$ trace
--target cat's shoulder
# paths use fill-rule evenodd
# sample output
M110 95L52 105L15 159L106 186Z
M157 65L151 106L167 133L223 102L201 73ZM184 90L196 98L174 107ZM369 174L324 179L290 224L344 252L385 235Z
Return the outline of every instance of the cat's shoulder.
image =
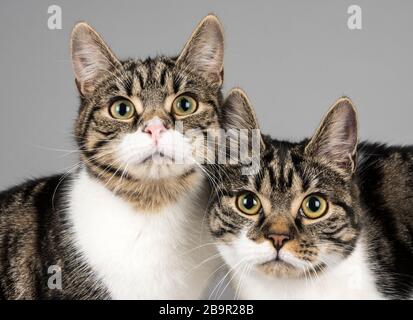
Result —
M5 213L8 211L16 211L20 208L40 208L44 209L53 207L53 199L59 200L62 189L66 183L64 180L64 175L60 174L53 175L34 179L30 179L0 192L0 213Z
M358 144L357 157L357 176L362 180L367 180L371 181L372 177L378 182L385 180L388 182L394 182L403 180L406 181L413 178L413 145L408 146L394 145L390 145L379 143L362 142Z

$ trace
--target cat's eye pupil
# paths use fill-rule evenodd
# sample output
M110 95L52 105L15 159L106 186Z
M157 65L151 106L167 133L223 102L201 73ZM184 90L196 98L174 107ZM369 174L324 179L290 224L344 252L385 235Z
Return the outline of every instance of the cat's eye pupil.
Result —
M245 196L243 200L243 206L247 209L249 210L257 206L257 202L253 196L249 195L247 196Z
M321 203L319 199L315 197L311 197L308 201L307 204L308 208L313 212L317 212L321 207Z
M122 102L123 103L118 104L116 112L121 116L124 116L129 113L130 109L129 111L129 106Z
M113 118L120 120L127 120L133 117L135 110L134 105L130 101L123 99L121 100L115 101L111 106L109 110L110 113Z
M181 98L178 102L178 106L182 111L187 112L191 107L191 102L185 98Z

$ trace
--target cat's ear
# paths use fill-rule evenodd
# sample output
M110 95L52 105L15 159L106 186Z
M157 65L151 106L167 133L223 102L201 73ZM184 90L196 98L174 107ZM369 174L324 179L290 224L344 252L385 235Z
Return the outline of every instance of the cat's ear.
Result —
M222 109L223 121L225 129L259 129L259 125L254 111L252 105L245 92L239 88L233 88L229 93L224 102Z
M224 102L222 109L222 118L223 126L225 130L235 130L246 129L251 133L255 131L253 134L257 134L256 136L259 140L259 144L262 151L266 148L260 132L260 127L253 108L251 103L245 92L239 88L233 88L229 93Z
M103 77L117 68L122 67L119 61L97 32L86 23L81 22L76 24L71 35L71 57L76 79L77 86L81 95L86 96L94 91L96 83Z
M305 151L307 155L321 159L336 166L340 169L350 173L354 172L356 165L356 153L358 141L358 132L357 114L354 106L350 99L345 97L336 101L334 105L326 115L317 131L307 145Z
M213 15L208 15L200 22L183 49L177 61L178 64L181 64L190 69L195 71L204 77L222 85L223 79L224 42L224 38L222 26L217 17Z

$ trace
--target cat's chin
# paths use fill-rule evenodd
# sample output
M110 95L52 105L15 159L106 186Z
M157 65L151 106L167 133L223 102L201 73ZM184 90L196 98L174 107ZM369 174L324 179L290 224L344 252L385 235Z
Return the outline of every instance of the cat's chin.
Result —
M154 161L150 159L142 163L131 165L127 168L128 174L138 179L143 180L156 180L171 179L178 178L197 168L193 165L183 164L177 164L172 161L165 160L165 162L161 163Z
M279 278L297 278L301 277L302 271L297 268L291 264L287 262L280 260L273 260L257 265L256 267L259 272L272 277Z
M311 267L305 269L296 267L292 264L282 260L272 260L267 262L259 264L256 267L259 272L271 277L276 278L288 278L292 279L307 278L310 276L315 275L321 270L317 266Z

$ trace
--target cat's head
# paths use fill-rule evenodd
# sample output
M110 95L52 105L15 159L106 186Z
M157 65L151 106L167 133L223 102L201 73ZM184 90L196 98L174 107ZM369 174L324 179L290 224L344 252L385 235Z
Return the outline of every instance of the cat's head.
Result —
M222 27L216 16L210 15L201 21L178 57L160 56L143 60L119 60L95 31L85 23L79 23L73 28L71 44L72 60L76 78L76 83L82 99L75 131L83 162L90 172L109 186L138 181L175 180L184 179L194 171L197 165L195 161L191 161L192 151L199 140L186 136L185 132L191 129L203 131L220 127L220 105L222 101L221 89L223 80L223 52L224 48ZM180 161L175 161L175 155L180 153ZM153 193L157 188L153 183Z
M359 233L359 211L358 192L353 176L356 165L357 131L357 122L356 113L349 99L343 98L338 100L324 118L320 126L312 138L299 143L282 142L264 136L259 173L252 175L242 175L240 166L226 166L221 169L225 171L209 211L209 221L210 229L224 258L232 268L236 269L246 265L252 266L252 270L275 277L301 277L330 268L344 259L352 252ZM244 116L238 117L233 126L258 128L251 106L246 96L239 90L231 92L224 104L224 110L228 107L238 109L238 114L244 112Z

